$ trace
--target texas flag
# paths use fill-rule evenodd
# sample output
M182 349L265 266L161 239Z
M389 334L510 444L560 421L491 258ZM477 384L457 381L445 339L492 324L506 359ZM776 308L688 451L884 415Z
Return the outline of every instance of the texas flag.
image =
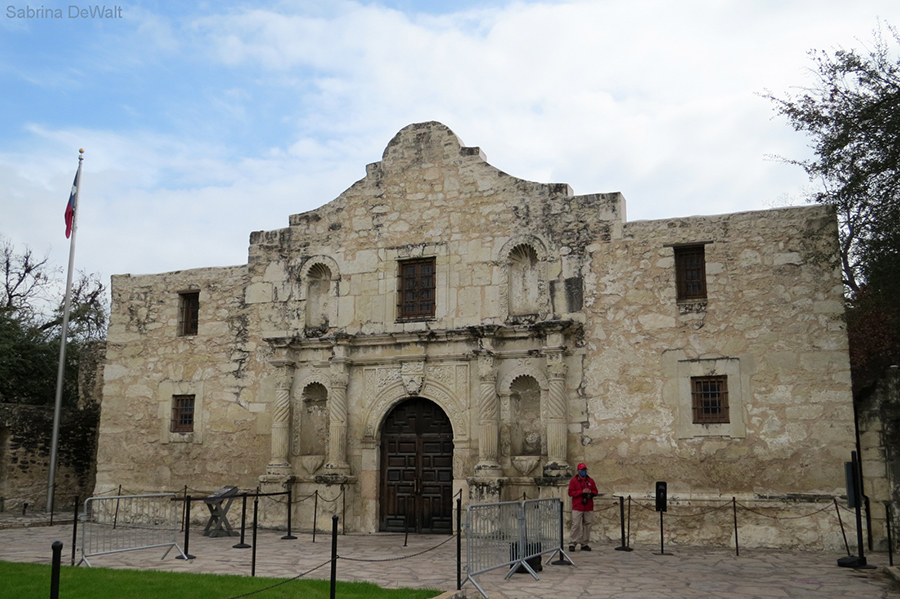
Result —
M65 212L66 234L66 238L69 238L71 234L76 208L77 200L78 173L77 171L75 177L68 202Z

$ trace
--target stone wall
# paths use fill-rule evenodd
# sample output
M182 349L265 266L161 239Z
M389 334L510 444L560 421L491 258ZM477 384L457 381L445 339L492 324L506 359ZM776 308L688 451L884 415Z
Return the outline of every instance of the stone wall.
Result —
M0 510L21 510L27 502L29 511L46 509L54 407L0 404L0 496L2 503ZM84 499L91 495L94 484L93 474L97 426L99 418L99 407L95 404L79 409L65 409L61 410L56 476L55 511L70 510L75 497Z
M243 302L247 267L185 270L173 273L135 277L126 275L112 277L113 306L107 340L107 363L104 374L104 398L98 450L97 493L107 492L120 486L135 492L155 492L188 489L209 493L227 485L254 488L268 454L270 419L260 377L261 363L266 367L270 349L250 332L259 329ZM190 434L169 433L172 395L185 394L196 395L195 431ZM197 335L178 335L179 292L199 290L199 319Z

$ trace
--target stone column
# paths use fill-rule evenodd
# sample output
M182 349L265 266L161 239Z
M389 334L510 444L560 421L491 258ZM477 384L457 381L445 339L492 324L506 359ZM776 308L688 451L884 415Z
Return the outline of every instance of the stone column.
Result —
M545 350L549 389L546 408L548 462L545 468L545 475L552 476L568 475L567 450L567 413L566 380L567 367L563 359L563 349Z
M346 349L342 346L335 346L331 367L331 384L328 398L329 414L329 434L325 469L328 474L349 474L350 470L346 455L348 427L348 411L347 390L349 383L349 368L346 361Z
M475 469L476 477L499 477L502 473L498 458L499 418L499 400L496 390L496 383L497 373L493 357L488 351L478 355L478 367L480 383L480 393L479 414L480 424L479 447L479 461Z
M267 475L288 476L292 475L289 457L291 390L292 392L295 365L293 361L288 359L276 359L269 362L276 368L276 385L271 432L271 457L266 469Z

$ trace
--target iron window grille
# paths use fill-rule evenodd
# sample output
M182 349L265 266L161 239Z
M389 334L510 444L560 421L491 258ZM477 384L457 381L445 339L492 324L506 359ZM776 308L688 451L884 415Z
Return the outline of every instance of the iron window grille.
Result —
M705 271L705 245L696 245L694 246L676 247L674 250L676 273L677 299L682 300L707 299L707 291Z
M693 423L698 424L730 423L728 399L727 376L708 376L706 377L691 377L691 384Z
M194 428L194 417L195 395L174 395L172 398L172 412L170 430L175 433L186 433L193 432Z
M179 294L180 301L179 318L179 334L182 336L192 336L198 334L199 309L199 292L185 292Z
M435 314L435 258L428 258L403 261L399 263L399 274L398 311L399 319L405 320L433 318Z

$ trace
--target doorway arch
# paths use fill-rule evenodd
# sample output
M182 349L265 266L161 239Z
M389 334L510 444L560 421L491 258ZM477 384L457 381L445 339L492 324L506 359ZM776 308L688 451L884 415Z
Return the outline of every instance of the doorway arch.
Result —
M426 398L412 397L397 404L387 415L382 426L381 441L380 503L379 531L447 534L452 532L453 434L451 422L441 407Z

